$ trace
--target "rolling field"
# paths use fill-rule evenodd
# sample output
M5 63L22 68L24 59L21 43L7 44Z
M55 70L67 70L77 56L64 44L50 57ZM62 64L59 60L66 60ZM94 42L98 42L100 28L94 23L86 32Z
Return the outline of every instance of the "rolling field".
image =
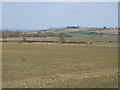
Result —
M3 54L2 59L2 66L3 73L2 77L3 83L3 88L117 88L118 86L118 79L117 75L118 67L117 69L118 63L118 51L117 53L118 48L115 46L116 47L92 46L88 45L84 46L79 45L55 44L48 44L34 43L30 44L24 43L3 43L2 54Z
M80 41L91 42L100 41L105 43L106 42L110 41L117 42L118 41L118 37L116 36L105 36L101 37L97 36L92 35L94 36L88 35L84 36L86 35L82 35L78 37L65 37L65 41L68 42L69 41L82 42ZM59 37L27 37L27 40L32 40L35 41L33 40L42 41L59 41ZM23 37L16 37L12 38L9 38L5 39L9 41L10 40L17 40L18 41L23 40Z

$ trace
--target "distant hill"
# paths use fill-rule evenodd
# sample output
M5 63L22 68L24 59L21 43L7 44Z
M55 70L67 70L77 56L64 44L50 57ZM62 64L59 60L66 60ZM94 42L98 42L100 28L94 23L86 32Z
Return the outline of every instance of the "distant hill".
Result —
M116 29L103 29L99 28L101 29L97 28L87 28L73 27L68 27L66 28L54 28L43 30L39 30L33 31L35 30L31 31L23 31L25 30L21 31L17 31L19 30L15 31L13 29L13 31L11 30L3 31L3 36L8 37L16 37L20 36L25 37L58 37L61 33L65 33L65 36L68 37L78 37L82 35L89 35L94 34L98 35L102 34L107 35L118 35L118 30ZM0 36L2 36L2 31L0 31Z

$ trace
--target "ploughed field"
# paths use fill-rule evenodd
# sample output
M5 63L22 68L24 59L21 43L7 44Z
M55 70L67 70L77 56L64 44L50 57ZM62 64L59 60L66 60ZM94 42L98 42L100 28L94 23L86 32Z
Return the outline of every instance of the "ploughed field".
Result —
M3 73L2 77L3 83L3 88L117 88L118 86L118 80L117 73L118 69L117 67L118 61L118 57L117 46L110 47L108 46L83 45L85 46L79 45L58 44L40 43L15 43L7 42L2 44L2 55L3 53L2 60L2 66Z

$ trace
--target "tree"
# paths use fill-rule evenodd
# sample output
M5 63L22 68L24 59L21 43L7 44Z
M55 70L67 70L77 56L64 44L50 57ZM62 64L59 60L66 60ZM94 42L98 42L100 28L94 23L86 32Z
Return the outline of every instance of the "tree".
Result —
M2 31L2 37L4 40L4 42L8 41L6 39L8 38L7 31Z
M17 31L16 31L15 35L16 37L20 37L21 36L21 32L19 30Z
M103 29L107 29L106 25L105 27L104 25Z
M61 43L65 43L65 38L66 34L64 33L60 33L59 38L59 42Z
M26 42L26 37L23 37L23 42Z
M100 33L100 37L102 37L103 33Z
M26 42L27 38L27 34L25 32L23 35L23 42Z

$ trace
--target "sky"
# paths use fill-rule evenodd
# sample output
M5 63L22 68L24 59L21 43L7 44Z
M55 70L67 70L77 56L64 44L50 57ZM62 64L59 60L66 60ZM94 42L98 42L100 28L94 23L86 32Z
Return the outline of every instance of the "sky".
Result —
M0 29L2 29L2 3L0 1Z
M118 3L116 2L3 2L2 5L2 28L5 29L32 29L30 30L54 28L64 27L72 25L77 25L83 27L101 27L105 26L110 27L114 27L118 26Z

